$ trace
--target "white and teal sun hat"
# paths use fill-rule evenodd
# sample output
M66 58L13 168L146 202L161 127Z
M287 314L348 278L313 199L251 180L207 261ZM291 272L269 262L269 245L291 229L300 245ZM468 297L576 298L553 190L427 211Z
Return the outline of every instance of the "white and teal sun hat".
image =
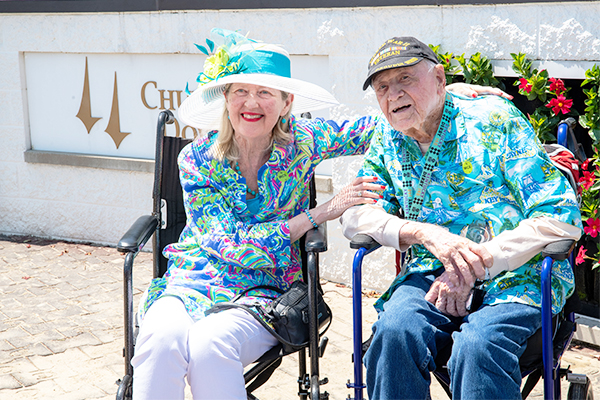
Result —
M214 28L211 33L214 39L225 42L204 62L204 71L197 77L198 88L185 99L178 111L179 119L186 124L201 129L214 129L219 127L224 105L224 89L227 84L236 83L246 83L268 87L294 94L292 112L297 114L326 108L340 104L332 94L318 85L291 77L291 64L289 54L280 46L259 42L245 37L237 32ZM214 41L206 40L208 47L213 51ZM204 53L209 55L208 48L196 45Z

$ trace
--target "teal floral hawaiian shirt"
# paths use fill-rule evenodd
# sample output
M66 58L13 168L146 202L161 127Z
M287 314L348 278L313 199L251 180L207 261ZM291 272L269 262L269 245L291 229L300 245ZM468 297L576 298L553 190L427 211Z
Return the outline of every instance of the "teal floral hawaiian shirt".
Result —
M581 228L581 218L575 194L568 182L552 163L544 151L528 121L511 102L496 96L486 96L470 99L450 94L454 103L452 112L451 127L442 144L438 163L433 171L431 181L427 187L421 212L417 220L442 226L452 232L479 242L488 240L504 231L515 228L521 220L543 216L548 216ZM416 141L395 130L387 123L378 125L360 175L376 175L387 188L380 203L388 213L397 214L403 205L401 156L403 147L407 149L410 160L413 188L417 185L423 170L425 159ZM541 304L540 284L541 256L537 255L516 270L503 272L485 283L486 295L484 304L516 302L537 306ZM383 304L408 274L436 270L443 267L440 261L421 245L414 245L412 249L412 256L407 265L407 274L396 278L389 289L376 303L376 308L382 309ZM574 289L574 276L568 260L554 264L552 280L554 314L558 313Z

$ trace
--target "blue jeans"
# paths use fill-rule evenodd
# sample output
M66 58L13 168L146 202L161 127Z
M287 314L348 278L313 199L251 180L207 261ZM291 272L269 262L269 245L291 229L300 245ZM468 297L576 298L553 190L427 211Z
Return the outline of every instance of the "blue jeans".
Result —
M527 339L541 327L541 310L528 305L509 303L482 307L477 311L463 318L450 317L443 314L424 298L435 277L420 274L412 274L394 291L373 327L373 340L364 358L368 396L372 400L415 399L430 399L431 372L436 368L435 359L441 349L452 344L452 350L448 366L453 400L468 399L520 399L521 372L519 366L519 358L525 350Z

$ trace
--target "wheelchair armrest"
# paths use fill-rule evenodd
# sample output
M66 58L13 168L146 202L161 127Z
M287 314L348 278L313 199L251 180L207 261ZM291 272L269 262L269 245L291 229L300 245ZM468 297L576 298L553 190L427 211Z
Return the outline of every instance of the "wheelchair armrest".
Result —
M117 246L117 248L120 252L131 253L139 251L146 243L154 232L158 224L158 220L155 216L149 215L145 215L138 218L120 240Z
M357 249L364 248L370 250L381 245L377 241L369 236L364 234L356 234L352 239L349 246L353 249Z
M306 232L305 237L305 248L306 252L323 252L327 251L327 233L326 224L324 223L317 228L313 228Z
M550 257L555 260L561 261L567 259L569 255L573 249L575 245L576 241L567 239L554 242L546 245L542 252L542 257Z

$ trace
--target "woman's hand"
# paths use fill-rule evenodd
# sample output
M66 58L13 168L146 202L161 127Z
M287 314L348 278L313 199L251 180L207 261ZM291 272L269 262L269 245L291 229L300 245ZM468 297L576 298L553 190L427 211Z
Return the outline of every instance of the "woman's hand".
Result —
M450 232L446 229L437 225L417 222L409 221L401 229L399 240L401 244L423 244L443 265L447 274L447 284L451 289L465 285L472 288L476 279L485 279L485 269L493 266L493 257L485 247L468 239Z
M345 187L335 196L327 202L312 209L308 210L316 224L320 224L326 221L340 217L344 211L353 206L363 204L374 204L382 197L378 192L384 190L385 186L375 183L378 177L358 177L350 184ZM297 240L305 233L313 227L312 223L308 218L307 214L303 213L300 215L296 216L289 220L290 236L291 243Z
M443 313L457 317L467 316L468 312L466 308L466 304L471 290L471 287L463 283L462 285L451 287L450 284L449 273L444 271L434 282L424 299L431 303Z
M480 95L484 95L488 94L503 97L509 100L513 100L513 96L510 95L501 90L501 89L488 86L484 86L462 83L454 83L446 86L446 90L461 95L468 97L476 98Z
M373 204L383 197L378 192L384 190L385 186L376 183L377 177L368 176L370 177L358 177L350 184L345 187L335 196L330 200L322 205L315 208L314 214L319 216L319 223L340 217L344 211L353 206L363 204Z

